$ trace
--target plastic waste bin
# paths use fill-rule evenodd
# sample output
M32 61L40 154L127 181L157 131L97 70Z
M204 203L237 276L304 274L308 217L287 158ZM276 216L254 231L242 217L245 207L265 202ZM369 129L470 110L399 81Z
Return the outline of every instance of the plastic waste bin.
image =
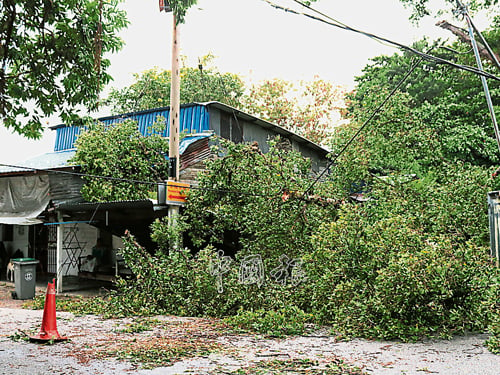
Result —
M36 277L36 267L39 262L38 260L31 258L16 258L11 260L14 266L15 292L14 298L22 300L29 299L33 299L35 295Z

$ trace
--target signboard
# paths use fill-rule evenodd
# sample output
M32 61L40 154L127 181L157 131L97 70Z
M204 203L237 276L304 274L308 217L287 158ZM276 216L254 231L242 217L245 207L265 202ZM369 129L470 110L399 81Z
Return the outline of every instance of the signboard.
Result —
M182 204L186 202L187 194L189 190L190 184L173 181L167 181L167 203Z

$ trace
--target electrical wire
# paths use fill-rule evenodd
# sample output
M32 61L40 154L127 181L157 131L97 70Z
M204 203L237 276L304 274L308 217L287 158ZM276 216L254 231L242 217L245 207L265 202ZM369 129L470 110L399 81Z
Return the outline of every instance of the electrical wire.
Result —
M320 11L313 8L309 5L297 0L292 0L296 3L313 11L322 16L343 27L343 28L350 29L350 27L346 24L325 14ZM372 38L371 36L367 35L365 36L368 36L375 41L383 45L393 47L392 45L376 38Z
M10 164L0 163L0 166L12 168L23 169L30 171L57 174L61 174L72 175L82 177L100 179L112 181L131 183L156 186L166 183L162 181L156 182L141 180L126 178L113 177L109 176L95 175L77 172L66 171L58 170L49 170ZM268 194L264 194L252 193L240 191L225 189L221 189L204 187L194 186L190 186L189 189L198 190L211 191L230 194L250 196L259 197L268 197L270 198L276 196L281 193L281 190L274 195Z
M339 158L354 141L368 125L371 121L382 109L385 105L403 84L423 60L422 56L421 58L412 65L409 70L384 100L372 113L369 117L349 140L343 147L335 156L320 174L306 190L304 191L303 196L306 196L321 178ZM429 49L428 53L434 48L434 46Z
M276 9L291 13L304 16L323 23L348 31L355 32L373 39L385 42L389 44L417 55L427 60L436 62L436 63L448 65L460 70L471 72L471 73L495 80L500 81L500 77L471 66L458 64L448 60L422 52L414 48L377 35L353 28L349 26L339 23L332 18L320 12L298 0L293 0L297 3L325 17L326 19L320 18L308 13L302 12L281 6L274 3L269 0L262 0ZM334 21L328 21L327 19L333 20Z
M497 67L499 70L500 68L500 63L497 58L497 57L491 48L482 34L473 22L468 12L466 13L467 21L473 28L476 33L477 33L491 58L494 63Z

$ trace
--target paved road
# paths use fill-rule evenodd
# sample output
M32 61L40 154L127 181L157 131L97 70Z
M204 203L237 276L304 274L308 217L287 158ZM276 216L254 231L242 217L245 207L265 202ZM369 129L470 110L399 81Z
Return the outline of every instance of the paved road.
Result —
M69 374L73 375L124 374L158 375L162 374L205 374L217 368L231 371L243 366L260 361L273 359L342 357L347 361L363 368L368 374L399 375L447 374L454 375L500 375L500 356L491 354L483 345L486 335L472 335L461 337L448 341L437 340L412 344L358 340L347 342L335 342L334 337L321 332L311 337L297 337L280 340L265 339L250 335L222 335L217 338L218 342L231 349L233 355L224 352L212 354L208 357L191 359L179 362L170 367L158 368L154 370L141 370L126 362L120 362L113 359L96 359L92 355L101 348L101 343L112 341L120 342L125 336L116 332L116 326L121 321L103 320L93 316L76 317L69 313L57 313L57 321L59 333L71 337L70 341L53 345L40 345L21 340L15 341L8 336L39 329L42 317L42 311L23 310L18 308L0 308L0 375L46 375ZM166 317L165 319L180 321L187 318ZM159 335L145 332L153 340ZM197 324L196 318L188 321Z

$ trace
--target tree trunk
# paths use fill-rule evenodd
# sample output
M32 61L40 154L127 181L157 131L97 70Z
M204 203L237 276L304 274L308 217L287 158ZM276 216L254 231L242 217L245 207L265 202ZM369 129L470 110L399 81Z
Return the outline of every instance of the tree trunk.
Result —
M446 21L441 21L435 24L444 29L451 31L454 35L458 36L461 41L468 44L472 46L471 40L469 35L467 31L463 29L453 25ZM490 61L494 64L496 64L493 57L489 53L486 47L481 43L476 41L481 57ZM494 52L495 58L496 56L497 61L500 61L500 56Z

